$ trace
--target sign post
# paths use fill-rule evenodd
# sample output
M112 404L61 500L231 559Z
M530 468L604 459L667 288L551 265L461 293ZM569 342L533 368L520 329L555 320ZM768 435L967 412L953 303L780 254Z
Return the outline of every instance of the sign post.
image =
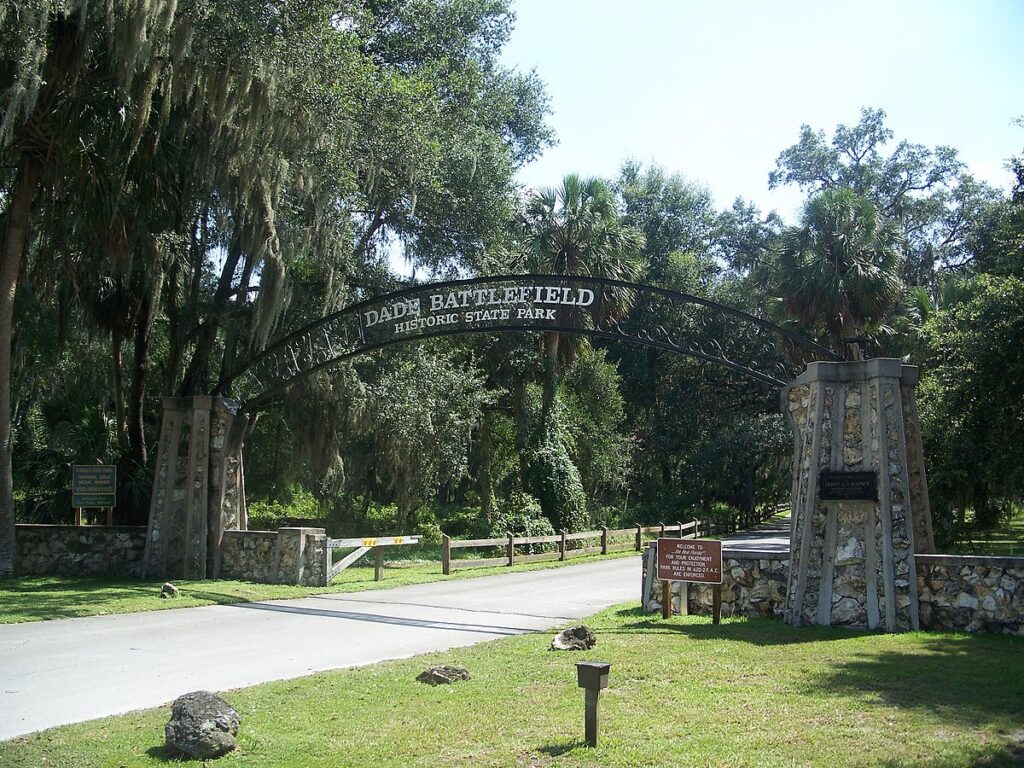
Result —
M72 506L75 511L75 525L82 525L82 508L106 508L106 525L112 525L113 509L116 504L116 467L112 465L72 465Z
M721 542L716 540L659 538L657 546L657 577L662 583L662 616L667 619L671 614L671 591L670 582L675 581L713 584L713 624L720 624L721 608L722 559Z

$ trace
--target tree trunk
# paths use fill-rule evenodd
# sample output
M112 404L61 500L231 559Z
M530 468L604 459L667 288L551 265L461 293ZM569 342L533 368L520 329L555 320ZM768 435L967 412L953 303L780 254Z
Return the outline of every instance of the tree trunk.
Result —
M494 514L494 502L491 469L491 416L489 411L484 410L481 420L478 444L479 456L479 468L478 473L481 502L481 513L484 519L489 523L493 522Z
M559 343L560 337L557 332L545 332L544 338L543 398L542 403L542 427L544 431L545 439L554 432L554 404L558 379L557 371Z
M148 459L143 418L145 392L148 374L148 351L153 311L153 295L146 294L141 303L136 321L134 345L134 355L131 390L129 405L129 441L132 457L140 467L145 467Z
M236 234L224 264L213 299L210 316L201 324L195 337L195 348L182 385L182 395L194 394L199 391L206 393L209 388L203 378L208 378L210 359L214 343L222 321L227 313L227 300L230 295L234 275L242 252L240 235Z
M32 204L37 193L41 165L27 155L22 155L9 204L0 270L0 578L13 576L15 566L15 521L13 496L11 394L13 314L16 289L29 229Z
M526 387L524 375L518 372L514 375L513 388L513 410L516 429L516 440L519 464L520 486L523 491L528 490L529 466L528 458L529 436L529 427L527 422L526 405Z
M112 353L115 417L118 443L122 450L128 443L127 423L124 390L123 359L123 334L119 327L112 332Z

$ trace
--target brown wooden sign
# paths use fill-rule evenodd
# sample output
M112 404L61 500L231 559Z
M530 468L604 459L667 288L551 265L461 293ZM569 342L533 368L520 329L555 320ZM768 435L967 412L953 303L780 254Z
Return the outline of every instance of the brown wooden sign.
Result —
M657 550L657 578L662 581L681 581L699 583L722 584L722 553L721 542L716 540L665 538L659 538Z

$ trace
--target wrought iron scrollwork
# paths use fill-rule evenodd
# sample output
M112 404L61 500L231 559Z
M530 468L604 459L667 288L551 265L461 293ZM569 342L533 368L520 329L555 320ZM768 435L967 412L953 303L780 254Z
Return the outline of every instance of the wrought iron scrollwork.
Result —
M559 275L507 275L415 286L360 302L325 317L281 339L220 382L219 390L236 379L256 395L246 402L252 409L291 383L332 364L397 343L440 336L497 331L553 331L637 343L670 351L720 365L768 385L781 386L798 373L803 359L839 360L834 352L766 320L717 302L661 288L600 278Z

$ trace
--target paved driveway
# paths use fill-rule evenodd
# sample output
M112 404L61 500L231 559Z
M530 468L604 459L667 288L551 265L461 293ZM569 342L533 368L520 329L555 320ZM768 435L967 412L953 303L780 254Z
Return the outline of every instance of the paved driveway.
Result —
M223 690L456 647L507 636L548 629L588 615L611 605L637 600L641 589L639 556L554 569L338 595L324 595L295 600L206 607L0 626L0 740L58 725L164 704L193 689Z

